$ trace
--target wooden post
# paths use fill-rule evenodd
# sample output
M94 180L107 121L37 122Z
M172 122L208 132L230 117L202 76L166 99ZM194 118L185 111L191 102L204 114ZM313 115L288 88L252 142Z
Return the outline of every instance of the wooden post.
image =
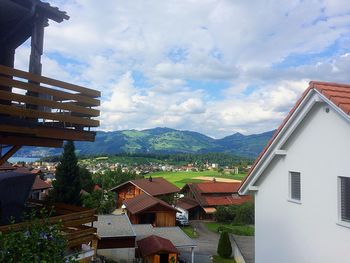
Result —
M0 52L0 64L6 66L14 68L14 61L15 51L13 48L9 48L5 46L6 47L1 47ZM2 90L10 92L12 91L12 87L0 85L0 90ZM0 104L11 105L11 101L7 100L1 100L0 98ZM0 75L7 78L11 78L11 77L3 75Z
M41 57L43 53L44 30L44 28L47 23L47 19L43 17L36 13L36 17L33 26L31 38L31 51L29 65L29 72L34 74L41 75L42 71ZM27 95L29 96L33 96L37 97L40 95L36 92L27 91ZM37 109L38 107L39 106L28 104L27 103L27 108L32 109ZM38 84L38 83L30 81L31 83Z

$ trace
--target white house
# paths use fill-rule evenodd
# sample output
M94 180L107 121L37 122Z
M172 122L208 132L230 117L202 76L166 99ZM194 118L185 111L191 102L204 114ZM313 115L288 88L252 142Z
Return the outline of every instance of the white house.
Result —
M329 262L346 263L350 262L350 85L316 82L311 82L309 87L284 121L260 156L259 156L239 190L240 194L254 194L255 198L256 233L255 242L255 263L324 263Z

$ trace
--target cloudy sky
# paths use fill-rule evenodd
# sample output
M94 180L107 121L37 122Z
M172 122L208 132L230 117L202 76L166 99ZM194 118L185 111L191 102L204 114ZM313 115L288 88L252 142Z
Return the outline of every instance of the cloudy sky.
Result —
M79 84L102 91L101 130L140 129L159 127L167 127L197 131L218 138L237 132L249 134L275 129L311 80L350 82L350 6L346 0L229 0L225 1L203 0L130 0L126 1L108 0L56 0L48 2L67 12L71 19L60 24L51 21L45 32L45 53L43 57L43 74L62 80ZM16 60L16 68L27 69L29 45L18 48Z

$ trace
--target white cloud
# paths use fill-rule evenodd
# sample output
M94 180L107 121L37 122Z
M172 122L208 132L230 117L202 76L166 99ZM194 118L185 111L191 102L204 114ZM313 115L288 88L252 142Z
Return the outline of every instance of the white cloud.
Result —
M309 79L349 82L350 59L349 52L350 6L342 0L281 1L241 0L235 1L195 0L179 1L141 0L125 1L107 0L103 1L87 0L57 0L51 1L69 14L71 19L58 24L51 21L45 32L45 52L43 60L43 71L46 75L102 90L102 129L148 128L162 126L200 131L217 137L239 131L248 133L259 132L275 128L307 85ZM17 66L25 69L29 50L27 46L18 50ZM215 91L210 85L213 81L231 83L229 87ZM208 81L206 86L192 87L191 81ZM294 57L295 61L290 66L278 66Z

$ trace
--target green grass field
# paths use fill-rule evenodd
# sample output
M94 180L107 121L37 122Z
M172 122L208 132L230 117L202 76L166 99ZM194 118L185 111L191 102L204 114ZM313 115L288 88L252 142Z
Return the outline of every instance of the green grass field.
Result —
M245 225L234 225L226 223L209 222L205 224L209 230L213 232L218 232L218 228L220 227L224 227L229 233L232 233L237 235L246 236L254 236L255 229L253 226Z
M208 171L196 172L192 171L186 172L187 171L183 171L179 172L158 172L150 174L153 177L162 177L174 184L178 187L181 188L187 183L196 182L203 182L203 180L195 179L196 177L221 178L233 179L238 180L242 180L245 176L245 174L239 174L235 175L227 174L224 175L216 171Z

